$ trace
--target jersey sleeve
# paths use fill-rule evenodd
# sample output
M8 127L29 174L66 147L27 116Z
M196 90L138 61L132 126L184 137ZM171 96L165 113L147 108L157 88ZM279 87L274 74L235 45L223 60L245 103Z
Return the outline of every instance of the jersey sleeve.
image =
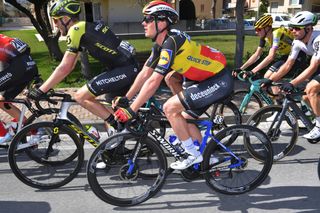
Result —
M313 56L314 57L318 60L320 60L320 36L317 36L314 41L313 44L314 53Z
M301 41L297 40L294 40L292 44L291 52L290 53L289 58L291 59L295 59L293 60L297 59L298 56L300 51L301 51Z
M171 71L171 67L173 63L175 57L176 51L176 46L173 37L169 37L163 44L160 54L159 60L157 66L156 65L155 71L163 75L165 75L169 72Z
M272 44L272 48L278 49L280 42L282 33L281 33L279 29L274 31L273 32L273 37Z
M155 44L152 48L152 51L150 56L147 61L146 66L150 67L151 68L155 69L156 65L157 66L159 59L160 53L160 49L159 45Z
M82 36L85 32L85 22L80 22L70 28L67 35L67 51L71 52L76 53L80 51L80 41Z
M264 48L266 43L266 40L264 39L260 39L259 46L259 47Z

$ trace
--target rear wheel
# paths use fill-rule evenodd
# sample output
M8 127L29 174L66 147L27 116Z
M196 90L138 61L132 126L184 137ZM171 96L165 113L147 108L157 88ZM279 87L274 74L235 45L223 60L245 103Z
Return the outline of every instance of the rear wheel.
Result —
M204 159L202 163L202 168L206 182L212 189L221 193L234 195L248 192L259 186L267 177L271 169L273 161L272 147L268 138L262 131L254 127L246 125L235 125L222 130L217 134L215 138L227 147L225 149L222 145L218 145L214 139L211 139L204 151ZM252 149L261 156L263 156L263 161L259 161L255 158L252 155L248 150L245 144L247 139L251 141Z

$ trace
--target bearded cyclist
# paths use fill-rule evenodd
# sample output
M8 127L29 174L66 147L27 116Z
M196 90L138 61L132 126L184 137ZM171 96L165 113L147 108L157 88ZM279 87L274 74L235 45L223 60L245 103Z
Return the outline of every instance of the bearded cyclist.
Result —
M114 123L113 112L111 108L107 108L96 100L96 97L105 94L111 96L111 100L116 96L122 95L126 93L138 73L138 67L134 55L134 47L127 42L120 40L111 30L108 26L101 22L97 23L85 22L78 19L81 9L79 1L73 0L59 0L53 4L50 10L50 16L53 18L54 24L60 31L63 36L67 36L67 49L61 62L51 75L40 88L36 88L30 92L30 97L35 99L39 98L50 89L60 82L73 71L80 51L86 49L92 57L98 60L105 68L96 76L89 81L77 91L74 97L79 104L86 109L104 120L109 134L112 134L111 127L107 124Z
M218 101L225 98L231 94L233 90L233 80L230 72L225 69L226 65L226 57L219 51L210 47L198 44L190 39L188 35L183 32L175 30L170 30L171 26L177 23L178 19L178 13L170 4L163 1L156 0L147 4L143 9L144 18L142 24L145 31L145 36L152 39L155 43L149 58L125 97L120 97L121 100L127 99L131 100L139 91L139 93L128 109L120 108L116 111L115 115L118 120L125 122L133 117L138 110L155 92L166 74L172 70L183 75L187 86L180 92L167 100L163 107L164 112L170 123L173 130L177 135L186 151L189 155L187 159L175 162L170 165L172 169L182 170L187 168L196 163L202 162L203 158L201 154L194 145L194 140L201 141L202 138L199 130L195 125L186 123L186 118L198 118L209 106Z

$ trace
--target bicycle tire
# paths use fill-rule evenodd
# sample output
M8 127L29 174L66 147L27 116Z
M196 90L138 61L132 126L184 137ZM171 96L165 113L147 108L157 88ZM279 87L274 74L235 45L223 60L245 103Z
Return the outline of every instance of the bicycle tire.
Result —
M262 98L261 100L260 96L255 93L253 93L247 105L242 109L240 109L241 104L247 94L249 94L250 90L246 89L242 90L238 90L234 92L232 100L233 102L239 110L242 117L243 122L246 122L249 116L253 114L256 110L261 108L264 106L263 103Z
M240 112L236 105L231 101L229 101L225 103L217 103L213 105L213 108L210 114L210 120L214 122L213 129L218 130L220 130L229 126L230 126L243 123L242 122L242 117ZM221 116L222 118L222 122L216 123L215 120L217 117L215 116Z
M228 127L220 131L215 138L222 143L244 162L240 164L233 155L232 155L214 141L216 139L211 139L204 151L203 155L204 159L201 165L204 172L204 178L208 186L214 190L223 194L234 195L246 193L260 186L267 177L271 169L273 161L272 158L272 148L268 137L260 130L254 127L247 125L233 125L235 126ZM251 139L256 141L255 146L264 156L264 161L258 161L254 158L252 156L245 147L243 137L248 137L249 135ZM213 156L217 160L213 161Z
M105 202L106 202L112 205L125 207L126 206L134 206L147 200L156 194L160 190L164 183L166 177L167 165L167 160L164 152L156 141L152 138L146 135L142 136L133 135L132 133L119 133L107 139L96 148L90 158L87 165L87 178L90 186L95 195ZM100 169L95 166L102 160L102 157L106 151L111 149L115 146L119 146L119 143L125 143L121 145L127 148L131 152L124 156L125 160L108 163L104 169ZM146 158L142 152L137 154L135 164L131 174L129 174L128 163L134 153L135 148L131 148L138 143L136 141L140 141L142 146L146 147L153 152L152 159ZM150 172L151 175L146 175Z
M61 125L58 129L52 129L56 126L51 122L39 122L27 125L16 134L11 143L9 148L8 155L9 164L11 169L17 178L27 185L39 189L52 189L60 187L68 183L75 178L81 169L84 159L84 153L83 146L79 140L78 135L71 129L65 125ZM46 130L44 135L33 137L34 130L40 128L45 129ZM54 137L63 138L63 141L54 141ZM53 142L52 149L48 149L48 144Z
M291 152L295 145L297 141L299 128L296 117L289 111L286 112L285 122L284 120L279 121L279 120L275 119L274 121L267 121L267 119L275 113L280 113L282 110L282 106L276 105L271 105L262 108L255 113L248 119L247 124L252 125L264 131L269 138L272 144L274 156L274 161L278 161L286 156ZM261 159L259 155L253 152L253 156L257 157L257 159ZM276 125L280 122L280 129L276 128ZM249 151L250 149L250 143L247 143Z

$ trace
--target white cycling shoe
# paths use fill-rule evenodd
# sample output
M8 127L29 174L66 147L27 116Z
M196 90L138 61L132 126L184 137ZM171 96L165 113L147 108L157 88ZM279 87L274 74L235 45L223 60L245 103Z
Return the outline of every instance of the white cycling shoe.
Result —
M310 131L310 132L302 136L307 139L313 139L311 140L318 139L320 138L320 127L316 126Z
M177 161L173 163L170 164L170 167L175 170L183 170L197 163L201 163L203 161L203 157L200 153L198 156L189 155L188 158L182 161Z

